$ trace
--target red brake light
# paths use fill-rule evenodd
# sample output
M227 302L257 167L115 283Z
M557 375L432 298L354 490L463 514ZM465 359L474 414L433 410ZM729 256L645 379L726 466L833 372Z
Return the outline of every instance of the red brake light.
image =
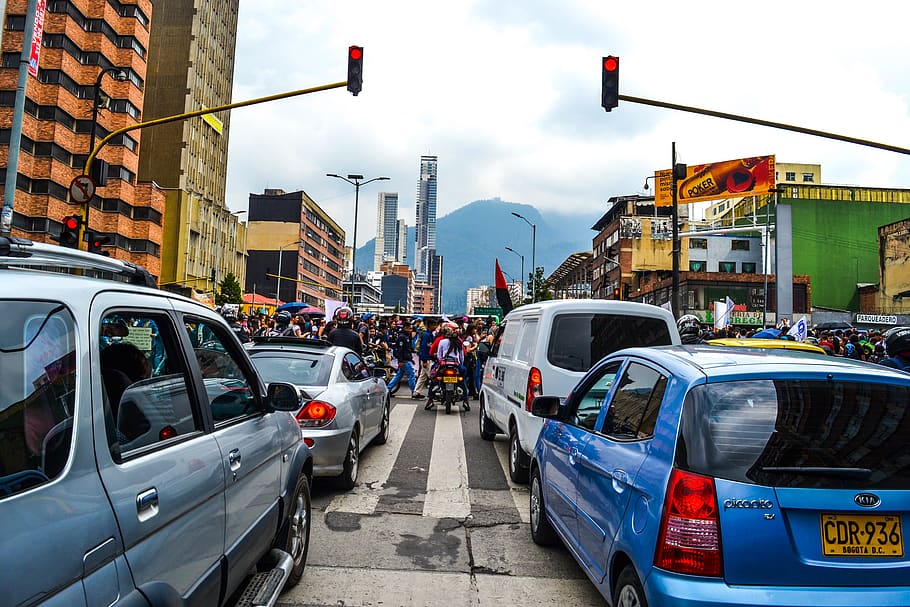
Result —
M305 404L301 410L296 414L296 418L299 424L304 427L320 427L328 424L335 418L336 412L336 408L332 405L326 402L317 400L311 400Z
M655 558L655 566L678 573L706 576L722 576L722 558L719 517L714 479L673 468L668 485Z
M533 400L542 394L542 378L540 370L536 367L532 367L529 372L527 383L525 406L526 411L530 412Z
M453 367L449 367L444 369L443 373L448 376L451 376L456 374L456 369L452 368Z
M172 425L168 425L160 430L159 435L159 441L163 441L172 438L178 434L176 429Z

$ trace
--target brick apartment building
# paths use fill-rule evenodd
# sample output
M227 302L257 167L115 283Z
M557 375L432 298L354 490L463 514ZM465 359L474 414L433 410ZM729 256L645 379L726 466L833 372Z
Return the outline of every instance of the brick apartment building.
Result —
M48 243L60 231L62 218L83 212L69 197L69 183L83 171L90 150L93 109L97 82L103 102L97 113L96 142L115 130L142 120L152 9L150 0L127 4L117 1L51 0L47 1L43 40L37 78L28 75L11 235ZM99 187L90 203L88 229L112 237L111 255L145 266L155 277L160 275L164 194L151 184L137 182L141 131L137 130L119 136L102 148L97 158L107 163L107 186ZM6 5L0 74L0 162L4 185L9 161L9 145L26 18L27 0L10 0Z

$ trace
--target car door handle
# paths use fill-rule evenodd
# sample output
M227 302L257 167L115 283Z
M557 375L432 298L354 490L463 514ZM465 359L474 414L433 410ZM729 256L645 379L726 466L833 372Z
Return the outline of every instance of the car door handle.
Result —
M617 493L621 493L625 490L628 483L628 476L624 470L620 469L615 469L611 474L613 480L612 484L614 489Z
M153 487L138 494L136 500L138 517L140 521L145 521L157 515L159 503L157 489Z
M235 471L239 469L241 465L241 454L238 448L230 451L228 455L229 464L232 471Z
M570 465L575 465L576 459L580 453L579 449L572 447L569 451L569 457L568 457Z

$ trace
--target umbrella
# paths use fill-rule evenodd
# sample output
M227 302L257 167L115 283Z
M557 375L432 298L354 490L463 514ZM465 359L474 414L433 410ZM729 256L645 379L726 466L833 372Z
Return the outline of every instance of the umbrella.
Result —
M778 329L774 328L769 328L758 332L752 336L756 338L776 339L781 335L782 331Z
M276 309L279 311L287 311L293 314L297 314L318 315L323 316L325 315L324 311L314 307L304 302L291 302L289 303L283 304Z

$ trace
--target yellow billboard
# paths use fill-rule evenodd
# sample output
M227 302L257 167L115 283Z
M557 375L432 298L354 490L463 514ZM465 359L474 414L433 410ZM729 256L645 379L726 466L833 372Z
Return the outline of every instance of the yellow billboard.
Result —
M775 156L769 155L704 164L687 167L686 178L677 182L677 203L684 204L769 193L775 187ZM670 170L655 171L655 206L672 206L672 176Z

